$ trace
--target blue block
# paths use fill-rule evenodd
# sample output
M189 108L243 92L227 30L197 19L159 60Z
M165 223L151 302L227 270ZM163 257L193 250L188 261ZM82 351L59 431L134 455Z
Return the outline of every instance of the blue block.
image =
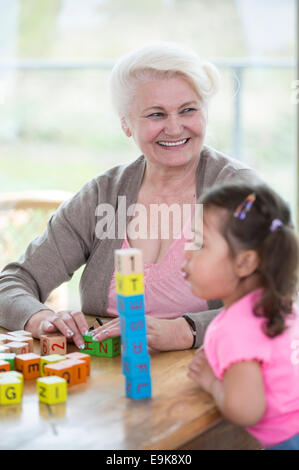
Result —
M117 310L120 315L137 315L141 314L145 315L145 299L144 294L137 295L131 296L125 296L118 294L116 296L116 304Z
M151 377L149 375L147 376L143 376L138 379L130 377L126 377L125 380L126 395L131 398L134 399L139 399L150 398L152 395Z
M145 334L143 335L136 335L133 337L129 337L121 336L122 356L139 357L144 356L142 355L148 354L147 339Z
M123 374L134 379L135 378L139 378L143 376L150 375L150 355L146 354L138 357L126 356L122 356L122 370Z
M146 320L145 315L140 314L142 315L136 316L138 315L131 316L121 315L120 318L120 326L121 336L127 338L146 335Z

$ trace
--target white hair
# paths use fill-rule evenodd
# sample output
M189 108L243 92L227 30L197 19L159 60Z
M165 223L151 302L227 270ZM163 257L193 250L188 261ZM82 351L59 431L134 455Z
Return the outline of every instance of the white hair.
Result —
M202 99L204 105L206 105L212 96L218 91L220 84L220 76L216 67L209 62L201 60L199 56L192 50L176 43L161 42L159 43L149 44L135 50L121 57L116 63L113 68L110 76L109 85L112 102L120 118L127 117L133 99L137 84L141 81L145 81L170 78L179 75L185 77L194 88L199 97Z

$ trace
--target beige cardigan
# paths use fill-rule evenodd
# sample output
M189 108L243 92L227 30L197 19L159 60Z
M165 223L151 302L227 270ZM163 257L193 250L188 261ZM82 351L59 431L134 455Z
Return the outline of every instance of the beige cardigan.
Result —
M73 274L80 266L85 265L80 284L81 310L86 314L94 315L105 314L111 277L114 269L114 250L121 247L123 236L110 241L108 238L100 240L95 233L97 223L96 208L100 203L110 203L116 210L115 222L116 234L118 225L118 196L126 196L126 207L136 202L146 164L146 157L142 156L133 162L115 167L89 181L69 200L62 204L55 214L51 217L43 234L32 241L25 252L18 260L7 265L0 274L0 326L12 330L23 329L29 318L40 310L48 308L44 303L51 291L64 282L70 280ZM196 190L198 198L208 187L228 180L240 180L255 182L259 180L258 175L242 163L232 159L223 154L205 146L202 151L197 169L197 185ZM196 322L197 336L195 348L201 344L207 326L217 312L209 311L188 315ZM222 303L212 301L208 303L211 309L220 307Z

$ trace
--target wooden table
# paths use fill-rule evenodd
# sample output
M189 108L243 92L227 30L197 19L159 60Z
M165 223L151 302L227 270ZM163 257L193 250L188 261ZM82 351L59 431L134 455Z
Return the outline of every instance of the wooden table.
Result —
M121 371L121 356L110 359L91 356L91 373L86 383L68 387L68 399L66 403L49 406L39 402L36 390L36 379L25 381L22 404L0 406L0 449L12 450L47 449L64 449L149 450L198 449L259 449L257 442L241 429L232 425L222 418L210 396L202 391L187 376L187 367L192 358L194 350L158 353L151 356L152 373L152 398L144 400L133 400L125 396L124 376ZM35 340L34 352L39 353L39 341ZM68 353L78 349L73 345L68 344ZM89 325L94 322L94 317L87 317ZM6 331L0 328L0 332Z

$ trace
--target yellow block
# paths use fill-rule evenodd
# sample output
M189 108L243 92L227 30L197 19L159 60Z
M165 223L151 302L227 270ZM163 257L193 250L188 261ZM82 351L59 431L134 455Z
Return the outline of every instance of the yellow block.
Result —
M63 402L65 402L67 398L67 383L65 379L57 376L49 376L43 377L37 379L36 384L37 382L37 392L39 397L39 401L47 404L51 405Z
M11 370L11 371L4 372L0 374L0 381L6 378L12 377L15 378L19 379L21 383L22 387L22 391L23 393L24 377L22 373L15 370Z
M44 369L45 365L55 363L63 360L67 358L66 357L58 354L51 354L53 355L43 356L40 359L40 366L41 376L44 377L45 375Z
M144 277L143 273L137 274L128 275L124 275L117 272L115 277L116 283L116 291L118 294L126 296L137 295L144 293Z
M22 398L22 383L18 378L10 376L5 378L1 379L0 384L0 405L15 404L20 403Z

